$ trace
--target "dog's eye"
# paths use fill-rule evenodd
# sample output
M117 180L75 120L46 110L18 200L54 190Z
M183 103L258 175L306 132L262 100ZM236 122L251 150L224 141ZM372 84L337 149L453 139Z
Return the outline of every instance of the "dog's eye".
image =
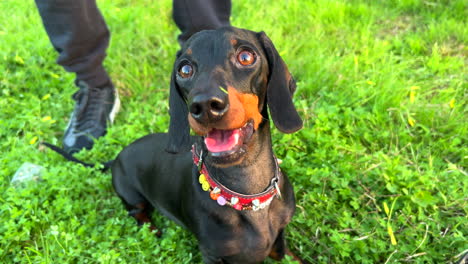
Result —
M237 59L240 64L244 66L248 66L253 64L255 61L255 55L253 52L246 50L242 50L244 51L239 52L237 56Z
M180 67L178 72L179 76L183 78L187 78L191 77L193 73L193 69L191 65L187 64L185 64Z

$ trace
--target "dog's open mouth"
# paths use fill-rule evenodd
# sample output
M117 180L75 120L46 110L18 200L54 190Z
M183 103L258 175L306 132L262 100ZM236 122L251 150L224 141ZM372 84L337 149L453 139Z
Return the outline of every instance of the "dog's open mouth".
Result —
M204 141L206 147L212 156L219 157L224 157L229 156L238 152L242 150L243 145L249 141L254 131L253 126L253 122L249 120L243 127L236 129L229 130L213 129L205 136Z

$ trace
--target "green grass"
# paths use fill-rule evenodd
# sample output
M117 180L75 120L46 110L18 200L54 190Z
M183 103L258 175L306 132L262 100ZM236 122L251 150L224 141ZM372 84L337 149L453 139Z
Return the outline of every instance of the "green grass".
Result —
M312 263L454 263L458 255L468 249L467 187L467 80L468 6L464 0L312 1L256 1L238 0L233 3L232 25L268 33L299 83L294 102L305 122L304 130L292 135L283 135L274 129L273 138L276 154L285 161L281 167L288 172L295 187L297 202L296 214L288 228L288 241L293 250ZM55 65L56 54L49 43L33 1L3 0L0 4L0 235L0 263L196 263L202 260L195 240L191 234L162 217L154 216L165 233L159 240L145 229L138 228L126 214L112 188L109 174L70 163L39 145L40 140L59 144L74 102L69 98L75 91L73 76ZM113 35L105 64L120 91L123 108L107 136L99 140L93 150L79 153L78 157L90 161L111 160L127 144L148 133L167 131L168 123L167 95L170 71L178 46L176 39L178 31L171 19L171 0L101 1L99 3ZM25 161L45 166L43 180L14 188L9 184L13 174Z

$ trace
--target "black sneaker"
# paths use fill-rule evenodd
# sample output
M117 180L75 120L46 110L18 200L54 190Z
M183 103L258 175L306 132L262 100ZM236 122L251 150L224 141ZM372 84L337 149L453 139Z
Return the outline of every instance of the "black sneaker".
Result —
M120 107L120 103L118 94L111 83L99 88L90 87L85 81L77 81L76 85L81 89L72 96L76 103L75 108L72 114L64 136L63 143L64 150L70 154L75 153L83 149L92 149L95 139L105 135L108 122L112 123L116 114Z

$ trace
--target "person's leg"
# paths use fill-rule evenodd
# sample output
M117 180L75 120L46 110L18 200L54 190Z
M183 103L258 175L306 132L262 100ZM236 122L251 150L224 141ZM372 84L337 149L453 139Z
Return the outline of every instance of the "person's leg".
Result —
M72 98L77 102L64 136L63 144L66 151L70 153L76 152L84 148L89 149L93 146L93 138L98 138L106 133L107 122L112 120L118 106L118 98L109 76L102 64L105 57L109 42L110 34L103 18L97 7L95 0L35 0L49 38L59 55L57 63L62 66L68 71L76 74L76 84L80 89Z
M181 31L181 33L178 38L179 42L181 45L192 35L202 30L216 29L225 26L230 26L231 4L231 0L173 0L173 19Z
M45 28L51 42L59 54L57 61L58 64L64 67L67 71L75 73L78 80L84 81L93 87L97 87L108 83L110 79L102 64L109 42L110 34L105 22L96 5L95 0L35 0Z

